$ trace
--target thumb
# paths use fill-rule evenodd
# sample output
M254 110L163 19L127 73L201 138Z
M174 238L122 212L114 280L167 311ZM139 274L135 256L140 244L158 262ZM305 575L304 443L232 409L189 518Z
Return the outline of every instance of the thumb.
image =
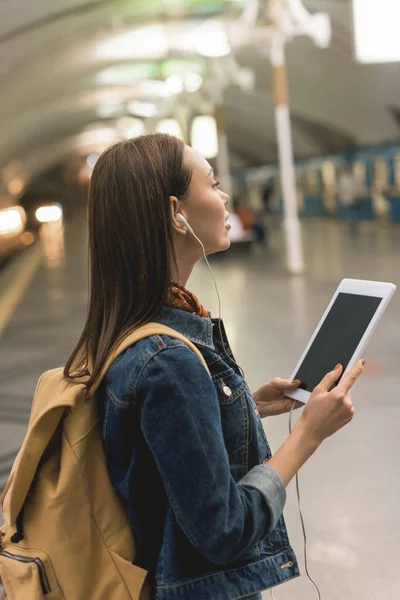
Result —
M297 380L293 381L289 379L287 380L282 379L278 378L274 378L271 382L272 385L277 389L281 390L290 389L294 389L298 387L301 383L301 380Z
M301 384L301 380L298 379L293 381L291 380L286 380L285 383L285 387L291 389L296 388Z

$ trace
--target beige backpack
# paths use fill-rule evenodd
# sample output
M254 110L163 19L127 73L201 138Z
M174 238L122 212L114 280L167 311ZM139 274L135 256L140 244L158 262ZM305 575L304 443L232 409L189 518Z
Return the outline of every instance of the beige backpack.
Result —
M91 390L87 399L83 383L69 383L63 376L63 369L59 368L44 373L39 380L35 393L26 437L15 461L7 484L2 496L4 524L0 535L0 574L4 587L3 597L12 600L145 600L150 599L150 586L146 578L147 572L133 564L135 557L134 541L127 515L110 482L104 457L95 392L111 363L127 348L141 339L154 335L165 335L182 340L195 352L207 370L207 366L201 354L191 342L174 330L155 323L150 323L130 333L111 354L99 379Z

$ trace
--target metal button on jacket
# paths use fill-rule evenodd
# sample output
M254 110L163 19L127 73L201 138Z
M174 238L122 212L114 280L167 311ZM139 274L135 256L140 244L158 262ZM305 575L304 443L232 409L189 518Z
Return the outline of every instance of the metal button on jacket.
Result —
M223 389L223 391L226 396L230 396L232 395L232 391L228 386L224 386Z

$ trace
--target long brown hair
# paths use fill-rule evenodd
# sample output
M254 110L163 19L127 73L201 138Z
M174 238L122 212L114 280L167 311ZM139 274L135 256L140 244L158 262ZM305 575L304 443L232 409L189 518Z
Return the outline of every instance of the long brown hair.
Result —
M172 263L175 259L170 202L170 196L184 198L191 180L191 169L183 161L184 143L178 139L165 134L152 134L117 143L106 150L99 158L94 168L90 184L88 203L89 263L89 302L87 318L82 334L64 369L64 375L68 380L88 374L88 359L92 365L91 377L85 384L90 387L101 371L111 349L118 339L129 329L151 321L166 299L172 275Z

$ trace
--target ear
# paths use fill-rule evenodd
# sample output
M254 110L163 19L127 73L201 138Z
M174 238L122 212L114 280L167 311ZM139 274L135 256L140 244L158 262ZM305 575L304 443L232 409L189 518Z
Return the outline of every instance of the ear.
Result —
M184 212L180 208L178 199L174 196L170 196L171 218L173 228L177 233L185 235L187 234L187 230L183 223L179 223L176 219L176 213L181 212L186 219Z

